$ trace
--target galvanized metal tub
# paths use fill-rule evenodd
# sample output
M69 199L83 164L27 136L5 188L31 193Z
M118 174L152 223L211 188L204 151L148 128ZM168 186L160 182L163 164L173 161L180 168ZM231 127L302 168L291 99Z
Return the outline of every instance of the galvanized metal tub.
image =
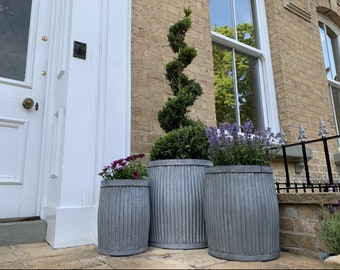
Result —
M208 253L215 257L228 260L247 261L266 261L278 258L280 254L279 232L279 213L278 202L271 169L269 166L215 166L206 169L205 182L204 210L208 242Z
M151 218L149 244L151 246L170 249L194 249L207 247L207 243L203 212L203 182L206 167L213 165L211 161L195 159L175 159L171 160L162 160L152 161L148 163L148 167L150 186L150 196Z
M148 240L150 221L149 185L148 180L127 180L106 180L102 181L101 186L98 210L98 245L97 249L99 253L114 256L126 256L141 253L147 251L148 247Z

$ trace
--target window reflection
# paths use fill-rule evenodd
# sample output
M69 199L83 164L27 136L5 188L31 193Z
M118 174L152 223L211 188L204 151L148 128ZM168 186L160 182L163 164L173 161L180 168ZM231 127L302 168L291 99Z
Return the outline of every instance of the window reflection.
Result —
M217 45L213 45L214 75L214 82L216 110L216 119L217 123L226 122L238 122L238 118L242 124L247 120L252 120L257 128L257 119L260 118L259 112L261 111L258 98L259 96L259 85L257 80L258 76L258 71L256 58L242 54L232 49L231 50Z
M251 46L257 47L256 41L255 30L255 25L253 13L254 6L253 1L249 0L245 1L227 0L210 0L210 17L211 29L214 31L227 36L234 39ZM228 31L221 31L224 33L220 33L222 28L228 29Z
M337 75L340 71L339 45L339 38L337 34L329 27L325 24L321 22L319 22L319 29L320 37L322 48L324 59L325 68L326 74L328 79L333 80L340 81L339 78L340 79Z
M334 87L330 87L332 92L331 95L332 93L333 100L334 112L337 130L337 132L340 126L340 90L338 88ZM336 133L339 134L339 132Z

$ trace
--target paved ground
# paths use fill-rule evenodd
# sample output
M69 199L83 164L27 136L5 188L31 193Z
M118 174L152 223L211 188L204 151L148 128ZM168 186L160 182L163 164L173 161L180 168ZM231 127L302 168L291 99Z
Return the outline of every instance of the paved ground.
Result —
M133 269L328 269L332 267L335 269L340 269L340 264L332 265L325 263L321 260L300 256L285 252L281 252L280 257L275 260L267 262L239 262L227 261L215 258L209 255L207 249L189 250L169 250L149 247L148 251L141 254L125 257L114 257L98 254L94 245L71 248L59 249L53 249L45 242L43 243L25 244L0 247L0 269L16 269L20 268L33 269L45 269L49 268L58 269Z

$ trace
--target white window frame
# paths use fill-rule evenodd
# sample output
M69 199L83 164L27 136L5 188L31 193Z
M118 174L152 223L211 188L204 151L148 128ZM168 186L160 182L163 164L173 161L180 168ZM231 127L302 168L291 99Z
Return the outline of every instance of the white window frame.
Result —
M262 109L264 128L269 127L275 132L279 132L280 128L278 113L274 79L273 76L273 71L267 23L265 5L264 0L258 0L255 5L257 17L257 41L260 49L252 47L233 39L222 35L211 30L211 36L213 43L217 43L221 45L257 58L258 62L259 85L261 97L260 106Z

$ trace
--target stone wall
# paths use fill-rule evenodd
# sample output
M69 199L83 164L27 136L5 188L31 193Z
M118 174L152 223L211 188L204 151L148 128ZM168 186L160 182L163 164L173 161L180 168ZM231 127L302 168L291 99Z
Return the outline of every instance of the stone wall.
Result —
M176 56L169 47L167 38L168 28L184 16L184 8L190 6L193 12L191 16L192 20L192 28L187 32L186 43L190 46L194 46L197 50L198 55L185 71L190 79L194 79L201 84L204 92L191 109L191 115L193 119L199 119L207 125L215 125L215 105L213 83L213 64L208 0L191 0L187 1L155 0L142 1L132 0L132 53L131 58L132 72L132 142L131 149L133 153L144 153L148 155L149 151L155 140L164 134L159 125L157 117L159 111L172 93L165 76L165 65Z
M319 5L329 6L329 1L314 1L310 0L304 1L292 0L288 1L274 0L266 1L267 16L275 82L277 95L280 124L284 131L289 142L296 142L298 135L298 129L301 122L310 139L316 138L318 133L319 123L319 118L323 119L331 133L334 134L334 124L331 107L330 98L323 57L320 38L317 13ZM294 12L294 7L298 8Z
M325 245L323 240L319 237L320 227L321 204L335 204L337 205L340 198L340 193L322 193L316 194L306 193L296 194L293 193L289 194L278 194L280 217L280 246L282 250L305 256L317 258L321 258L322 253L328 253L329 251Z
M320 118L322 119L331 135L336 135L329 89L325 69L318 24L318 14L324 14L340 26L339 6L335 0L314 1L310 0L289 0L285 1L277 0L266 0L267 16L275 82L280 124L289 143L294 143L298 141L300 123L304 128L309 140L320 138L318 134ZM322 143L306 146L313 149L313 158L309 163L311 174L326 172ZM330 155L333 159L333 154L338 152L338 143L334 140L329 146Z

